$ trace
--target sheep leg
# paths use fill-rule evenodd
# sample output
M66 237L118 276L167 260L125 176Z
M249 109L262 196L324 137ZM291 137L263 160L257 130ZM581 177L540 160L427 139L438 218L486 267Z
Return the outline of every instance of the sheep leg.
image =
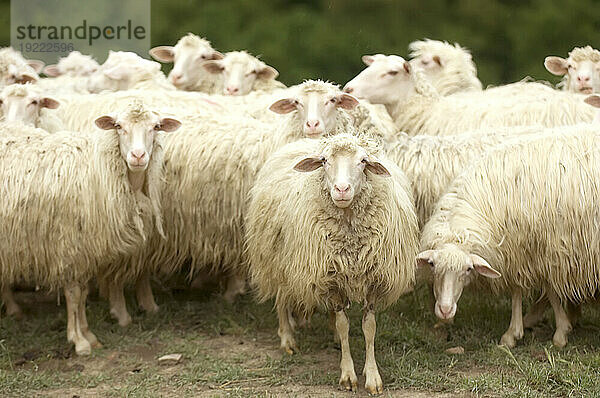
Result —
M144 272L136 282L136 296L139 304L142 309L148 313L154 313L158 312L159 308L155 301L150 283L150 278L148 272Z
M549 290L547 293L548 298L553 308L555 317L556 329L555 333L553 337L553 344L560 348L566 346L568 339L567 335L572 329L571 324L559 298L557 296L553 291Z
M333 333L334 337L334 343L339 344L340 342L339 336L337 332L336 323L336 315L335 311L330 311L329 314L329 327Z
M82 333L90 344L92 348L101 348L102 344L98 340L94 333L89 330L86 313L86 302L89 291L89 287L86 283L81 290L81 296L79 301L78 310L79 311L78 315L80 320L81 328Z
M523 323L525 328L532 328L543 320L545 311L549 307L550 303L545 295L542 295L530 308L524 318Z
M280 346L282 350L291 355L297 350L296 343L293 334L293 328L290 322L290 312L286 306L280 303L276 303L277 313L279 322L278 335L281 341Z
M341 387L349 391L358 391L357 384L358 381L355 373L353 361L351 355L349 344L349 321L343 309L336 312L336 329L340 338L341 348L341 360L340 364L341 372L339 383Z
M98 277L97 280L98 290L98 294L101 298L108 299L109 299L110 295L109 288L109 283L107 279Z
M13 295L12 288L9 286L2 286L1 293L1 297L4 304L6 308L6 312L8 316L12 316L16 319L22 319L23 313L20 307L17 303Z
M583 305L570 302L568 302L567 305L567 313L571 326L575 326L578 322L580 317L581 317L582 306Z
M74 343L77 355L87 355L91 354L91 344L84 336L81 330L81 325L79 317L79 304L81 297L81 289L79 283L73 282L64 286L65 299L67 311L67 336L69 341Z
M108 285L110 308L110 314L116 319L121 327L126 327L131 323L132 319L130 315L127 310L123 284L120 282L110 281Z
M522 338L524 333L523 330L522 301L522 293L520 288L515 288L512 293L512 312L511 321L508 330L504 334L501 339L501 344L509 348L513 348L516 344L516 341Z
M365 339L365 347L366 351L365 362L363 373L366 377L365 388L369 394L381 394L383 391L383 386L381 377L378 371L378 367L376 361L374 351L374 341L376 330L376 322L375 315L372 309L366 309L363 316L362 323L362 328Z
M238 294L242 294L245 292L246 282L245 277L238 273L234 272L229 277L227 281L227 287L225 292L223 295L224 299L229 303L233 303L235 299Z

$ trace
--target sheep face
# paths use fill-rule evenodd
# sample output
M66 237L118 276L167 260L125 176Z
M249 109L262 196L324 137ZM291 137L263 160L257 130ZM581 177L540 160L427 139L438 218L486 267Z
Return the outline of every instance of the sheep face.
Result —
M162 118L154 112L145 111L135 103L131 109L124 113L116 116L103 116L95 120L95 124L101 129L106 130L113 130L117 132L119 136L119 145L121 154L127 165L130 171L144 171L148 166L153 151L156 134L160 131L169 132L178 129L181 123L175 119L169 118Z
M268 108L273 112L281 114L296 112L296 116L302 120L303 132L306 137L315 138L321 136L335 127L336 119L336 109L339 108L350 110L358 105L358 100L351 95L343 93L338 89L334 90L308 91L303 90L304 86L300 84L300 88L294 96L276 101Z
M40 111L43 108L55 109L59 106L59 102L54 99L41 95L30 88L29 85L13 85L5 87L0 94L0 108L6 122L16 122L18 121L37 128L36 123L39 117Z
M67 57L61 58L57 64L48 65L42 69L47 76L54 77L65 75L73 77L85 77L89 76L99 68L99 65L91 56L82 54L78 51L72 51Z
M344 91L352 94L361 99L365 99L374 104L392 104L404 98L399 98L399 94L407 96L413 84L410 74L411 69L411 65L401 57L393 55L387 56L380 54L372 56L363 56L363 61L368 67L345 85Z
M7 68L7 73L3 77L3 81L4 85L17 84L23 84L31 82L36 82L39 78L37 74L33 68L27 64L10 64Z
M568 75L566 90L577 93L590 94L596 92L600 92L600 62L594 62L591 60L581 60L577 62L571 59L566 59L554 56L550 56L545 59L544 64L547 70L553 74L561 76Z
M201 65L208 71L215 74L221 74L224 82L223 95L245 95L252 91L253 85L257 79L266 80L271 80L276 78L279 74L277 70L259 60L251 55L244 52L232 52L226 54L222 60L208 61Z
M98 93L104 91L110 91L127 90L134 84L145 77L153 75L160 72L160 64L144 59L132 52L117 52L109 51L109 55L106 61L100 67L100 68L89 77L88 86L88 90L92 93Z
M294 166L295 170L303 172L310 172L323 167L323 182L330 194L332 200L335 205L340 208L348 208L352 203L355 196L359 193L366 178L365 173L367 170L375 174L383 176L390 176L388 170L380 163L374 159L370 159L365 150L360 147L353 151L351 149L339 151L335 153L325 153L321 155L306 158L302 160Z
M466 253L455 245L445 245L442 249L436 250L427 250L420 253L417 257L417 265L421 267L429 267L433 275L433 281L434 295L436 300L435 307L435 313L438 318L445 320L453 319L456 313L458 300L460 299L463 289L479 274L489 278L497 278L501 276L500 273L493 269L484 259L477 255Z
M194 85L198 80L202 79L201 72L201 66L203 62L211 60L219 60L224 57L221 53L213 49L209 41L190 33L180 39L175 46L160 46L152 48L149 53L155 59L160 62L167 63L174 63L173 68L168 77L170 82L179 89L185 89Z

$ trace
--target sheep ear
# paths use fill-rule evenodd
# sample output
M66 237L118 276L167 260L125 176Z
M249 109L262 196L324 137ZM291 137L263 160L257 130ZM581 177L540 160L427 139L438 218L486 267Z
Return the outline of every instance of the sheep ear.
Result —
M42 108L55 109L59 107L60 103L56 100L52 98L48 97L41 98L40 105Z
M555 75L561 76L566 74L568 70L568 66L567 61L563 58L555 56L549 56L545 58L544 65L549 72Z
M98 118L95 121L96 126L103 130L111 130L115 128L115 123L116 123L115 119L111 116L102 116Z
M174 61L174 50L173 52L174 47L170 46L158 46L148 50L151 57L160 62L169 63Z
M410 74L411 68L411 66L409 62L407 61L405 61L403 65L403 67L406 73L409 74Z
M390 177L391 175L387 169L384 165L377 161L367 160L366 163L365 169L372 173L376 175L387 177Z
M441 68L442 64L440 57L438 55L434 55L436 56L433 56L433 61L437 63Z
M323 156L312 156L314 157L309 157L302 160L295 165L293 169L300 172L310 172L315 170L323 166L324 160Z
M32 59L26 61L27 65L29 65L36 73L40 73L42 70L45 64L44 62L39 60Z
M435 252L435 250L427 250L418 254L416 258L416 264L418 268L434 267L433 256Z
M44 66L43 73L46 74L48 76L52 77L56 77L60 75L60 73L56 64L52 64L45 67Z
M288 99L283 99L279 100L272 104L269 108L270 111L280 114L286 114L291 112L297 109L297 105L296 101L292 98L286 98Z
M224 55L220 52L216 50L214 50L209 59L212 60L220 60L224 58Z
M257 77L264 80L275 79L279 74L279 72L274 68L270 66L266 65L265 67L257 71Z
M160 120L160 130L166 132L171 132L176 130L181 126L181 122L175 119L171 118L164 118Z
M111 79L116 80L123 80L127 74L128 69L126 66L122 65L117 65L115 66L103 71L104 75L105 75Z
M22 76L18 79L18 83L22 84L27 83L32 83L37 81L38 79L37 77L26 73L25 73L21 75Z
M216 60L211 60L203 63L202 66L205 69L209 72L214 74L218 74L223 72L224 68L220 61Z
M595 94L589 96L584 99L584 102L594 107L599 108L600 108L600 95Z
M372 64L375 60L374 56L369 55L365 55L361 58L363 62L363 63L368 66Z
M336 107L339 107L348 110L354 109L359 103L359 102L354 96L344 93L345 94L341 94L336 97Z
M473 263L474 269L480 274L491 279L500 278L501 274L490 266L488 262L480 256L471 253L470 257Z

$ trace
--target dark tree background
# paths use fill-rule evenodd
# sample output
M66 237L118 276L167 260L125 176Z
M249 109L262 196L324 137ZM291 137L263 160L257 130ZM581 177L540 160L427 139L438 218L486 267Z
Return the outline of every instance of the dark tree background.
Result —
M555 82L559 80L544 70L543 60L546 55L565 56L572 47L590 44L596 48L600 47L600 2L596 0L317 0L152 0L152 45L174 44L184 33L193 32L212 40L213 46L223 52L238 49L245 49L262 57L266 62L279 70L281 81L289 85L310 78L321 78L344 84L364 67L360 60L361 55L375 53L396 54L406 57L408 42L426 37L456 42L471 49L484 85L506 83L530 76ZM10 1L2 0L0 4L0 45L9 44Z

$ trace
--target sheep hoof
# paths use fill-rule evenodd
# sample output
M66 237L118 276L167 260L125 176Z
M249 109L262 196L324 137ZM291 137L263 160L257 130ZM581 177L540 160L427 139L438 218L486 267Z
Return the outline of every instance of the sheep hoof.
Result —
M510 333L505 333L502 337L500 343L500 344L505 346L508 348L514 348L516 345L516 340L514 336Z
M159 311L159 307L157 304L153 303L152 305L144 306L143 305L142 310L149 314L154 314L158 312Z
M87 340L84 339L75 344L75 348L76 354L79 356L87 356L91 354L91 352L92 348L90 344Z
M358 380L354 372L355 371L347 371L349 372L342 371L342 374L339 381L339 386L340 384L341 389L345 389L347 391L354 391L354 392L358 391Z
M129 326L127 325L131 324L132 320L131 316L126 312L122 313L111 307L110 312L111 316L118 321L119 326L124 327Z
M366 368L363 373L366 377L365 388L368 393L372 395L377 395L383 393L383 385L382 380L378 372L379 371L371 372L366 372Z
M563 348L567 345L568 341L567 334L562 332L556 331L553 337L553 345L559 348Z
M84 332L84 336L89 343L90 343L91 347L95 349L98 348L102 348L102 344L99 342L97 338L92 332L88 331L86 332Z

